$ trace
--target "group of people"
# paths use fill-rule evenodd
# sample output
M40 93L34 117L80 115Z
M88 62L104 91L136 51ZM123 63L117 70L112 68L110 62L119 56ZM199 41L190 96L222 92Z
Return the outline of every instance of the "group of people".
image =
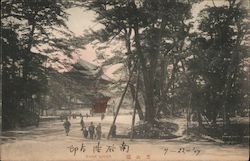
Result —
M88 135L90 139L92 139L97 138L95 139L100 140L101 138L102 132L101 127L101 123L100 123L95 127L93 123L92 121L89 126L88 127L88 128L82 125L82 123L81 123L83 135L85 138L88 138Z
M89 137L91 139L97 138L95 139L100 140L101 138L102 132L101 123L100 123L95 127L92 121L88 127L85 126L84 120L83 122L83 117L81 117L81 119L80 124L82 133L85 138L87 138ZM70 129L71 124L68 119L67 117L65 121L63 124L67 137L68 136Z

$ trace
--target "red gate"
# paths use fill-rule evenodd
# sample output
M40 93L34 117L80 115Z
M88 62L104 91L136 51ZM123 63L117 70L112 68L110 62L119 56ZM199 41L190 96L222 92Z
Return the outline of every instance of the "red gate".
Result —
M93 102L94 102L94 104L92 108L92 112L95 113L104 113L106 112L107 104L107 103L110 99L110 97L104 97L100 98L95 98Z

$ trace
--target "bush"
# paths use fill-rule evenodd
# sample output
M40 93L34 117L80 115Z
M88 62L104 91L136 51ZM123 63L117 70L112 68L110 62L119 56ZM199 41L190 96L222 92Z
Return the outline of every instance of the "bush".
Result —
M156 122L153 124L149 123L145 123L138 125L134 127L134 138L151 139L168 139L175 138L178 137L172 134L172 133L176 131L177 131L178 127L179 126L173 123L165 122ZM130 132L127 134L129 135L132 133Z
M28 110L24 110L20 112L18 116L18 122L20 127L25 127L30 126L37 125L38 119L39 119L39 115L33 112L27 111Z

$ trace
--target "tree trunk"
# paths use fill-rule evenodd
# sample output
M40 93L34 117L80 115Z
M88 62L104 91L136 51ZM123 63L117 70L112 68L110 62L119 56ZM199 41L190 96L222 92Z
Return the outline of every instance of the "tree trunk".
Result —
M153 24L150 29L151 29L152 38L148 39L152 50L149 50L150 54L146 55L142 54L141 42L139 30L139 24L138 19L135 19L133 26L134 34L134 39L136 51L140 64L142 72L145 92L144 98L145 96L145 121L150 122L154 122L154 118L156 117L155 93L155 92L154 88L156 84L155 83L156 69L157 69L160 52L161 43L163 30L165 29L166 24L163 18L161 24L160 29L158 28ZM158 18L162 18L162 17L161 13L160 15L159 13ZM135 3L136 2L134 0L133 3ZM136 6L135 4L133 5Z
M201 111L199 110L197 110L197 114L198 124L199 127L203 127L202 122Z
M161 108L162 109L167 107L166 102L166 84L167 72L166 67L167 67L165 58L162 54L161 58L160 69L160 74L159 72L160 78L160 105L164 107L160 107L158 111L159 112L161 112Z
M26 48L27 53L25 53L27 57L26 58L24 61L23 70L23 76L24 80L28 80L28 75L29 69L28 71L28 66L30 63L30 58L31 50L33 43L32 45L33 41L33 38L35 30L36 24L34 21L31 25L31 30L29 34L28 45L27 50Z
M138 98L137 100L138 96L139 82L139 76L140 72L139 74L139 69L138 67L137 73L137 78L136 82L135 95L133 105L134 108L133 111L132 123L131 128L131 134L130 139L133 139L134 133L134 128L135 120L136 110L136 106L138 103ZM139 68L139 65L137 65L138 66Z
M152 76L149 80L149 73L146 66L146 61L144 57L144 55L142 55L141 47L140 43L140 39L138 25L137 22L134 27L134 29L135 37L134 35L135 40L135 44L139 58L140 66L141 66L144 83L145 93L145 117L144 121L151 122L155 121L154 120L155 115L154 98L154 92L151 79L152 80L153 79Z
M138 98L137 96L136 98L135 91L135 87L131 84L130 83L130 87L131 93L133 98L136 99L136 103L135 107L138 113L139 117L140 120L144 120L143 112L140 105Z
M155 114L156 110L154 104L154 90L152 86L151 87L151 83L148 83L144 82L145 86L145 121L150 122L154 122Z

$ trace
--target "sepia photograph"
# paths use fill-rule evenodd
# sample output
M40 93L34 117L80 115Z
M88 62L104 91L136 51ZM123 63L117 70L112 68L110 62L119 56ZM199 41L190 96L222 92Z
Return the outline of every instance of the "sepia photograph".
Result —
M250 67L250 0L1 0L1 66L0 141L0 161L249 161Z

